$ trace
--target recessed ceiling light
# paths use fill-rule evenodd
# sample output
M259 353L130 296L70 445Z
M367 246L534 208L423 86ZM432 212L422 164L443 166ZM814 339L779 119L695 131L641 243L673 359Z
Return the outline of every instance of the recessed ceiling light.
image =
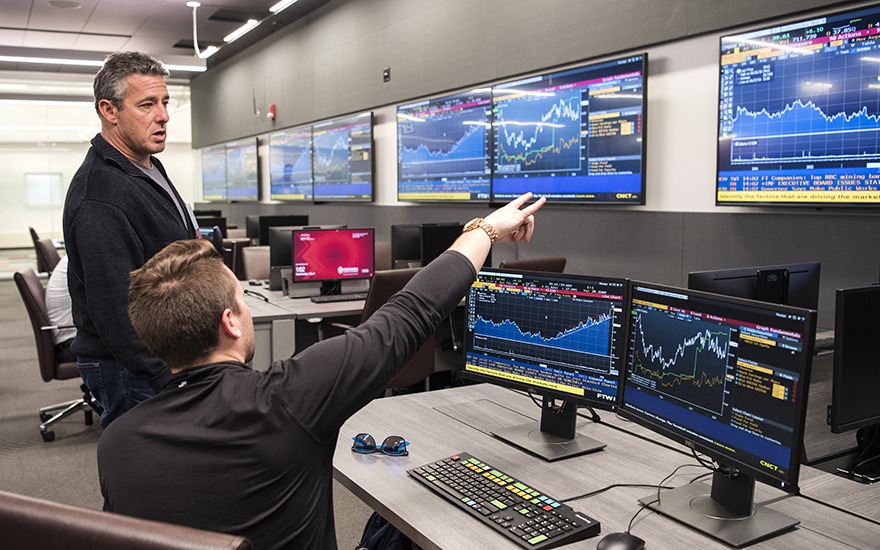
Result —
M48 5L59 9L70 10L74 10L79 9L83 6L80 3L72 0L49 0Z

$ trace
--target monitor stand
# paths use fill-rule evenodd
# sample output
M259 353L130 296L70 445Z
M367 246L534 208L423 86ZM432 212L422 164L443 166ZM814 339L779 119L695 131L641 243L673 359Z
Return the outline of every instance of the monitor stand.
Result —
M332 281L324 281L321 283L320 294L323 295L336 295L341 294L341 290L342 282L339 280Z
M864 483L872 483L880 481L880 424L860 428L857 433L858 450L850 466L836 469L840 473L849 476Z
M742 547L771 537L796 526L799 521L779 512L754 503L754 478L740 473L729 477L729 468L719 465L713 476L711 488L702 482L689 483L677 488L660 492L659 501L656 493L638 500L645 506L734 547Z
M493 435L548 461L554 461L604 449L606 444L577 433L577 403L562 400L559 404L555 399L544 396L540 425L533 422L525 424L491 431Z

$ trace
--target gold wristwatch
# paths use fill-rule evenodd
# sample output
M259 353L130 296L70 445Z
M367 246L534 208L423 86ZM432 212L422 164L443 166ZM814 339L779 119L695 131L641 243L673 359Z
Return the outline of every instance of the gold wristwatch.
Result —
M494 227L482 218L475 218L466 224L463 229L463 233L464 233L480 228L489 236L492 244L495 244L498 238L498 235Z

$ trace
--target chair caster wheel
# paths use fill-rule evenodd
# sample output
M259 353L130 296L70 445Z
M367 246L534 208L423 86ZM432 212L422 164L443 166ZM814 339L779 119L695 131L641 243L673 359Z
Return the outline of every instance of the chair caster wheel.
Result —
M50 442L54 441L55 437L54 431L48 430L46 431L41 432L42 439L46 442Z

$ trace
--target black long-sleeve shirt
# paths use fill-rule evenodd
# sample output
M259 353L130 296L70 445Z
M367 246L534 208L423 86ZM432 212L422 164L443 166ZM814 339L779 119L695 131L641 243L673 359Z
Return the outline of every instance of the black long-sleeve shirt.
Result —
M174 200L183 205L182 199L171 185L172 197L99 134L92 141L92 146L71 182L64 206L63 229L67 254L70 258L68 282L77 334L71 348L76 355L99 359L115 359L138 377L147 380L157 392L170 375L164 363L151 354L137 336L130 322L127 311L129 273L171 242L197 237L191 222L182 219ZM170 184L170 180L160 162L152 157L152 162Z
M221 363L187 369L173 376L165 390L129 411L104 431L98 448L99 480L110 511L249 537L258 550L281 548L310 549L336 549L332 501L332 460L341 424L383 390L383 388L459 302L476 276L471 262L459 253L446 252L416 275L406 287L362 324L335 338L316 343L290 359L274 363L267 372L257 372L240 363Z

